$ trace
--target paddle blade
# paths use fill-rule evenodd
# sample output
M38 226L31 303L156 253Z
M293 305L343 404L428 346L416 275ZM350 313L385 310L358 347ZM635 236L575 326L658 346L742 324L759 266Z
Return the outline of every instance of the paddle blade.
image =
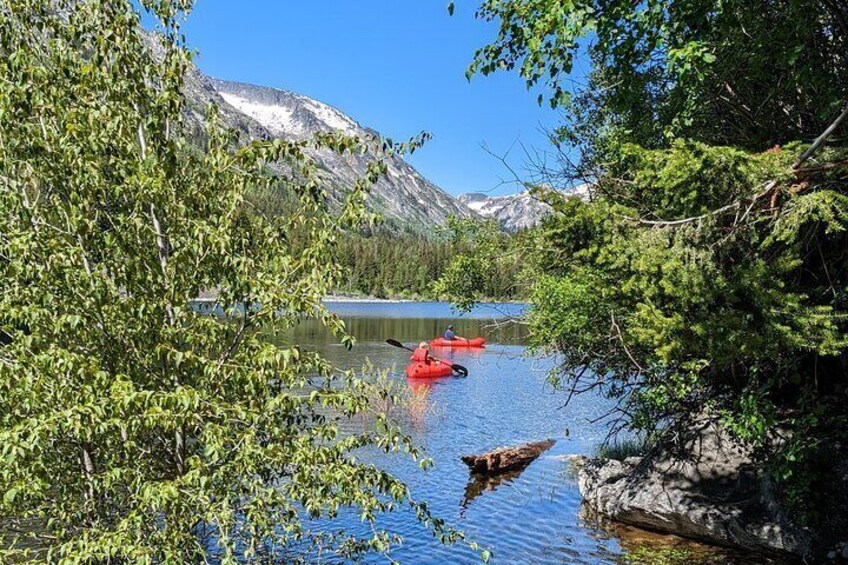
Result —
M452 366L453 371L458 375L463 377L467 377L468 375L468 370L466 367L454 363Z
M412 351L414 350L402 344L402 343L396 340L392 339L387 339L386 342L387 343L392 346L404 349L408 351Z

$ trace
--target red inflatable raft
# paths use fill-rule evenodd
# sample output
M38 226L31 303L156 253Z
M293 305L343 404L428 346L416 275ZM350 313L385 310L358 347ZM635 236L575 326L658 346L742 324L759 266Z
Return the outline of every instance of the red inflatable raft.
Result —
M415 362L407 366L405 370L406 374L409 378L430 378L450 376L454 370L451 365L444 363L431 363Z
M448 340L441 337L432 340L429 344L433 347L484 347L486 341L485 338L480 337L471 339L458 339Z

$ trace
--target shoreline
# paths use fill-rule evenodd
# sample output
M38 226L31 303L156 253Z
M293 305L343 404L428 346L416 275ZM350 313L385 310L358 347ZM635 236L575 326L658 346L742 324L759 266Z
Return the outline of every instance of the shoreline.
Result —
M418 300L404 299L387 299L372 297L363 297L340 295L327 295L322 300L322 302L345 303L385 303L390 304L401 303L422 302Z
M432 303L446 303L447 301L435 299L408 299L396 298L398 299L355 296L331 294L324 297L321 301L327 303L341 303L382 304ZM201 295L191 300L191 302L208 304L217 302L217 295L210 293L202 293ZM482 301L476 304L479 306L509 304L527 304L523 301Z

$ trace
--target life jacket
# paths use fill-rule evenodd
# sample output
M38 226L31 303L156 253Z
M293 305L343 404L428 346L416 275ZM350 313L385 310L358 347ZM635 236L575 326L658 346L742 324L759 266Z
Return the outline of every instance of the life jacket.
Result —
M427 349L421 347L417 347L414 351L410 359L414 362L427 363L431 362L428 357L429 353Z

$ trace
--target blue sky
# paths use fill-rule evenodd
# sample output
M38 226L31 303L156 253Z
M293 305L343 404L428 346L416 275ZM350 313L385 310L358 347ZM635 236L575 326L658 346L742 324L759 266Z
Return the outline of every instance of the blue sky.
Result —
M496 27L473 18L477 0L459 0L453 18L446 13L447 0L253 0L247 1L199 0L184 29L189 42L200 53L197 63L204 72L215 77L292 90L333 105L363 124L395 140L403 140L425 129L435 137L409 160L425 176L451 194L476 191L507 195L519 189L513 184L501 184L513 177L506 167L482 148L483 144L500 156L514 146L509 161L519 170L526 160L518 143L541 150L548 148L543 130L555 126L559 115L548 107L538 107L535 92L528 92L522 80L513 72L466 80L465 71L475 49L495 37Z

